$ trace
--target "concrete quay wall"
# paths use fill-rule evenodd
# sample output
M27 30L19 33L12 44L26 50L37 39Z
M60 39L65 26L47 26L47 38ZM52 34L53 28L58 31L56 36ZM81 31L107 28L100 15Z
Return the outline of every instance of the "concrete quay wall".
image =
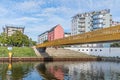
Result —
M19 62L17 61L26 62L34 62L39 61L37 62L42 61L43 63L43 61L47 62L56 61L100 61L102 59L100 58L50 58L52 57L46 58L30 58L28 57L24 58L26 57L22 58L24 57L21 58L13 57L11 61L14 62ZM0 58L0 62L9 62L9 58Z
M90 55L96 56L109 57L120 57L120 48L78 48L66 47L65 49L76 51L82 53L84 53Z

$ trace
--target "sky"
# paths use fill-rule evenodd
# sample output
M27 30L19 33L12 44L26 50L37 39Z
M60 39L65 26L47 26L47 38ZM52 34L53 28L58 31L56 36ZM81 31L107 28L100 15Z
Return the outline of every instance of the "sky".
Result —
M37 41L38 35L50 29L58 24L59 24L63 27L65 32L71 32L71 23L72 17L78 13L82 13L86 12L97 11L105 9L110 9L110 13L112 14L112 17L114 21L120 21L120 0L0 0L0 33L4 31L3 30L2 28L6 26L4 25L9 25L20 26L25 27L25 34L32 38L33 40Z

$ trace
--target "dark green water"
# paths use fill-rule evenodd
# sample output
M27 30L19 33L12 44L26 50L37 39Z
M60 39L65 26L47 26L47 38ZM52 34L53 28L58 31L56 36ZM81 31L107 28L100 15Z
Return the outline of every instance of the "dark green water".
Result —
M28 62L18 62L14 63L11 63L13 64L7 63L0 63L0 80L120 80L120 63L112 62Z

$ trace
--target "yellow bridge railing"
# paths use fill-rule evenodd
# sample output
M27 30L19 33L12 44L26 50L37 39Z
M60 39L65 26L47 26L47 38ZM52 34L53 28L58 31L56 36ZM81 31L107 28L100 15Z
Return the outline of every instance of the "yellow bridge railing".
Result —
M120 39L120 25L116 25L118 26L114 26L110 27L97 30L89 32L87 32L85 33L72 36L63 38L62 39L58 39L53 41L46 42L41 44L36 45L37 48L42 47L56 46L65 45L70 45L79 44L94 43L106 42L115 41L119 41Z

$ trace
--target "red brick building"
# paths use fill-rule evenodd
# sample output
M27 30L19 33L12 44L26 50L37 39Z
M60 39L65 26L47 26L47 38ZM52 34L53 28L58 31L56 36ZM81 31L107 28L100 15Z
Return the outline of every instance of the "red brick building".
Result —
M59 25L57 25L51 29L48 33L48 41L56 40L57 39L64 38L64 30L61 25L57 24Z

